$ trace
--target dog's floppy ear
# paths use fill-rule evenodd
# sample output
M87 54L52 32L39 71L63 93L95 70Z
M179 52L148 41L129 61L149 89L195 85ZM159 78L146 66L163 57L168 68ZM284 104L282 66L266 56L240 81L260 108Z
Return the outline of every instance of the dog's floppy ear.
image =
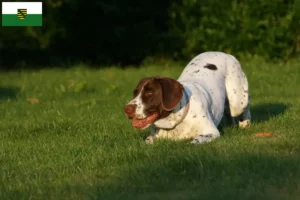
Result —
M173 79L169 78L159 77L154 78L157 80L161 87L162 93L161 91L162 97L161 95L162 102L162 106L164 110L169 111L173 110L179 103L181 101L183 94L183 86L177 81Z

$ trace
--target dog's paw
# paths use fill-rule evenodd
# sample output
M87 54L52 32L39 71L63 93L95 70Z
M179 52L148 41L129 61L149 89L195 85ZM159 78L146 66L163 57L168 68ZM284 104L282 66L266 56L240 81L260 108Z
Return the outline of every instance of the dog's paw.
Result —
M216 136L212 134L202 134L194 138L192 142L190 143L193 144L201 144L210 142L216 138Z
M250 120L246 120L242 121L239 121L239 128L246 129L250 128L251 122L250 124Z
M147 145L148 144L153 144L154 142L154 137L152 136L148 136L150 137L147 137L145 141Z

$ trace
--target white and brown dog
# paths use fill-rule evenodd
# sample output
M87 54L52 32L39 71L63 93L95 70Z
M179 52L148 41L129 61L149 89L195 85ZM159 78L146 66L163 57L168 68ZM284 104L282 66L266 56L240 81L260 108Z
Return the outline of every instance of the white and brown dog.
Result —
M123 108L128 118L132 120L132 125L138 129L143 129L151 126L151 134L146 140L147 143L152 143L157 138L184 139L193 138L192 144L198 144L212 141L220 136L220 132L217 128L222 118L224 113L231 118L234 124L238 121L239 127L244 128L249 127L251 117L249 108L250 102L250 97L248 89L248 81L237 59L231 55L220 52L206 52L197 56L189 62L177 81L170 78L156 77L145 78L141 79L134 91L134 98Z

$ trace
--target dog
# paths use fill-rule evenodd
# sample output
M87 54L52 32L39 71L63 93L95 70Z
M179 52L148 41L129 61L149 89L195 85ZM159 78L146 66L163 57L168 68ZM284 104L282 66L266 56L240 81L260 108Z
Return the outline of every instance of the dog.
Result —
M242 70L240 63L234 56L221 52L205 52L198 55L189 62L177 80L165 77L147 77L140 80L137 86L133 91L133 99L124 107L124 111L127 116L132 122L132 126L138 129L152 128L150 134L146 139L146 143L151 144L158 138L165 138L177 140L186 139L192 139L191 144L200 144L210 142L221 136L218 127L224 114L234 124L238 124L240 128L249 128L251 123L250 104L250 96L248 88L248 81L245 74Z

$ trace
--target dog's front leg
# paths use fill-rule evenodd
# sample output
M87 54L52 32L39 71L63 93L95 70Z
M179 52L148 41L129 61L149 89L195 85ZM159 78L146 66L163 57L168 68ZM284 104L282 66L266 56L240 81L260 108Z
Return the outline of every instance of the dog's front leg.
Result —
M178 132L175 130L167 130L159 128L152 126L151 127L151 131L150 135L146 138L145 142L148 144L152 144L159 138L171 139L175 139L176 138L176 134L174 134Z
M151 125L150 130L150 135L146 138L145 142L148 144L153 144L156 137L158 133L157 127L156 129L153 125Z
M208 119L208 114L206 117L206 120L202 120L201 123L199 123L202 128L198 131L197 135L193 140L191 143L194 144L201 144L213 141L214 140L219 137L220 137L220 133L216 126L215 125L212 121L213 120Z

